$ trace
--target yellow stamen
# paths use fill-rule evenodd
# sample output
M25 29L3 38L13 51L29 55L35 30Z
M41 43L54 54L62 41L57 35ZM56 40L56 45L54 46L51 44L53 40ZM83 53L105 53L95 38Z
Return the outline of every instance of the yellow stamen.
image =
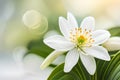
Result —
M70 39L74 44L75 42L76 46L80 48L81 47L86 46L91 47L93 42L94 42L94 41L91 34L91 30L83 29L79 28L75 28L71 30L70 33Z

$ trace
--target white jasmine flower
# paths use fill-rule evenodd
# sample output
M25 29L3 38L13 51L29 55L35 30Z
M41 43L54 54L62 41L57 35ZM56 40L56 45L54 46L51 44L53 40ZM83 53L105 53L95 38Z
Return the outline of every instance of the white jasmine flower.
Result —
M104 47L98 45L103 43L110 38L110 33L108 31L104 30L98 30L94 31L95 23L95 21L93 17L86 17L82 22L79 28L76 20L74 16L70 13L68 13L67 16L67 20L63 17L59 17L59 26L61 31L64 36L58 35L54 35L45 39L44 38L44 43L50 47L54 49L55 49L55 51L47 57L41 66L41 68L45 68L48 64L50 64L50 58L52 62L54 57L55 58L62 53L64 53L64 51L68 51L68 52L65 59L64 72L69 72L77 63L80 57L81 60L84 66L88 72L89 74L93 75L95 73L96 69L96 63L94 57L104 60L109 61L110 59L110 57L107 51ZM57 52L58 50L58 54ZM49 63L47 63L48 61ZM45 64L46 66L44 66Z

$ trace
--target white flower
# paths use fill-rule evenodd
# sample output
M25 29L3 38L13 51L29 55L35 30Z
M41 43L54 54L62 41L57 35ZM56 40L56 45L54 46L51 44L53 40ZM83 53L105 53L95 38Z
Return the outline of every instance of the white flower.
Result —
M69 51L68 52L65 59L64 72L69 72L77 63L80 57L81 60L84 66L88 72L92 75L95 73L96 69L96 63L94 57L104 60L109 61L110 59L110 57L107 51L104 47L98 45L103 43L110 38L110 33L108 31L104 30L98 30L94 31L95 23L95 21L93 17L86 17L82 22L80 27L79 28L76 20L74 16L70 13L68 13L67 16L67 20L63 17L59 17L59 26L61 31L64 36L58 35L54 35L45 39L44 38L44 43L54 49L55 49L55 51L47 57L41 66L41 68L44 68L50 64L50 61L53 61L53 58L55 58L59 55L65 52L65 51Z
M103 45L108 51L111 51L120 50L120 37L111 37L110 39L106 41Z

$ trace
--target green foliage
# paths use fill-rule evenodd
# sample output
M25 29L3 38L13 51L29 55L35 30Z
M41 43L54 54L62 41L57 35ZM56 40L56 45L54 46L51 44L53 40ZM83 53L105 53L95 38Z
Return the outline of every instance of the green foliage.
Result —
M29 50L28 54L31 53L33 53L45 58L46 57L54 50L44 44L43 41L43 39L39 39L41 40L33 41L28 45L28 50Z
M111 34L111 36L120 36L120 26L118 27L110 28L109 31Z
M97 68L96 72L93 76L89 75L85 69L80 61L80 59L77 65L73 68L71 72L67 73L65 73L63 72L64 64L62 64L56 67L51 74L48 79L49 80L119 80L120 78L120 51L115 54L111 55L111 59L112 60L108 61L97 60Z

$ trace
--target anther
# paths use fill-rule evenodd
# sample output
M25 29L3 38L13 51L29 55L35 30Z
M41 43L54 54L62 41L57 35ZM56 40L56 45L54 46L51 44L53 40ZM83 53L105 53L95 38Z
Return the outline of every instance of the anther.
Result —
M88 36L93 36L91 34Z
M87 29L84 30L87 31Z
M88 31L91 32L91 30Z
M88 32L85 33L88 34Z
M94 42L94 40L91 41Z
M79 28L75 28L76 32L78 29Z
M92 40L92 38L89 39Z
M81 30L81 28L78 28L78 30Z

